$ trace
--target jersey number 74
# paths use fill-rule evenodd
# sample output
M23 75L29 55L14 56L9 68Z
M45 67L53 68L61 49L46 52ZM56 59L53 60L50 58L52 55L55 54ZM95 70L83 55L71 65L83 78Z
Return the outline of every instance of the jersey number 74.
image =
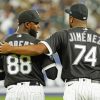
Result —
M75 60L74 60L73 65L78 65L78 64L80 61L84 57L84 62L90 62L92 67L95 67L95 65L97 60L96 55L97 54L97 47L96 46L92 46L89 51L86 53L86 45L78 45L78 44L75 44L75 46L74 46L75 49L80 49L81 50L75 59ZM85 53L86 53L86 54Z

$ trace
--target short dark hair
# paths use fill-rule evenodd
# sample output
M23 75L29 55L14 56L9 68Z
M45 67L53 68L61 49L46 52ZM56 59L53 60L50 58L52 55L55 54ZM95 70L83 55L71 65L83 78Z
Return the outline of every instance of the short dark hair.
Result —
M41 20L41 19L38 12L35 10L28 10L21 12L18 17L18 21L20 26L22 23L29 22L40 22Z
M72 5L70 9L65 9L65 12L69 14L71 16L76 18L80 20L87 20L88 16L88 11L87 7L83 4L76 4Z

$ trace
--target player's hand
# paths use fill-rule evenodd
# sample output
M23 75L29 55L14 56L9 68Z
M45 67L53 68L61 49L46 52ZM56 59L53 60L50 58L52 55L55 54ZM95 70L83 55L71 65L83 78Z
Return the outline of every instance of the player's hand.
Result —
M7 42L4 42L0 44L0 53L3 54L10 53L11 47Z

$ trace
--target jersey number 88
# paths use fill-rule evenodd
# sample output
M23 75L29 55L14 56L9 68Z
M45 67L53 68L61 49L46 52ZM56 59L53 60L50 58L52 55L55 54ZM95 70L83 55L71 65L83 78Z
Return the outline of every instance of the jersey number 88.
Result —
M19 72L21 72L23 74L29 74L31 71L32 70L31 65L31 60L30 56L26 56L22 55L19 57L16 55L10 55L8 56L7 57L7 63L8 73L13 75L14 73L14 75L18 73Z

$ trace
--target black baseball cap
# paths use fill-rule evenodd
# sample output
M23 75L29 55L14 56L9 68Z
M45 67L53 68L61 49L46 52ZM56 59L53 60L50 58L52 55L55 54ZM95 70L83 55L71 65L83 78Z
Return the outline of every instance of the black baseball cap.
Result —
M19 25L26 22L36 22L36 23L41 21L41 19L38 12L35 10L27 10L22 12L21 12L18 17Z
M72 5L70 9L65 9L65 12L69 14L69 15L74 17L80 20L87 20L88 15L88 11L87 7L83 4L76 4Z

